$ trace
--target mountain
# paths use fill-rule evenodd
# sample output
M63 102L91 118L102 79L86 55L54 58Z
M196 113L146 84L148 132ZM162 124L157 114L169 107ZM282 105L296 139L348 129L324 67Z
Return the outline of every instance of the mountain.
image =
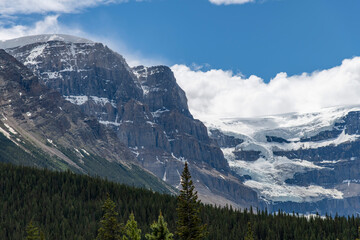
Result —
M95 43L88 40L66 35L40 35L0 42L0 48L6 48L6 52L12 55L38 77L41 84L59 93L57 99L49 100L49 105L61 103L68 105L88 118L87 122L94 124L91 129L96 129L97 137L112 143L110 148L96 144L99 150L95 149L94 153L100 154L102 149L108 152L110 159L115 145L119 145L125 154L130 152L130 159L134 159L134 163L151 172L164 181L175 187L180 187L180 174L183 168L184 161L188 161L193 178L200 197L205 203L215 203L219 205L231 204L237 207L261 206L257 193L242 183L242 179L230 169L229 165L216 141L210 138L206 127L202 122L193 118L188 108L186 96L183 90L179 87L171 70L165 66L159 66L149 67L141 66L130 68L122 56L100 43ZM79 146L70 141L70 146ZM69 133L74 130L67 129Z
M120 182L142 187L150 188L161 192L172 193L176 192L173 188L161 181L151 173L141 168L126 146L118 142L115 134L102 126L97 120L82 113L79 107L67 101L56 91L52 90L41 84L31 71L3 50L0 50L0 133L0 161L48 168L56 170L64 170L69 169L75 172L92 175L96 175Z
M319 112L303 114L295 113L255 118L207 120L203 123L193 118L187 104L186 94L178 85L171 69L165 66L142 66L130 67L122 56L100 43L68 35L38 35L0 42L0 48L7 48L1 52L2 89L0 135L4 147L0 148L1 160L56 169L70 169L77 172L106 177L113 180L166 192L172 192L180 186L180 176L184 161L188 161L201 201L221 205L230 204L236 207L257 207L275 211L282 209L288 212L352 215L360 211L360 153L359 148L360 106L327 108ZM8 148L17 153L15 159L8 154Z
M326 108L316 113L299 114L295 113L256 118L251 118L211 120L206 123L213 139L219 143L229 163L231 169L235 171L245 179L244 185L256 190L259 196L267 202L268 208L275 211L279 208L289 212L332 214L352 215L360 212L360 115L360 106Z

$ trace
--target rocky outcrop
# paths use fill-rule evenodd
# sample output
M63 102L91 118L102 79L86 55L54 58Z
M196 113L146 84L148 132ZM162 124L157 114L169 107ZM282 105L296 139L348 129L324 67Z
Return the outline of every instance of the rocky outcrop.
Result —
M166 109L171 111L176 110L182 114L187 117L192 118L192 116L189 111L187 103L187 99L185 93L178 85L175 78L173 73L169 67L165 66L157 66L151 67L139 66L132 69L142 87L144 96L144 102L148 105L151 112L155 112L162 109Z

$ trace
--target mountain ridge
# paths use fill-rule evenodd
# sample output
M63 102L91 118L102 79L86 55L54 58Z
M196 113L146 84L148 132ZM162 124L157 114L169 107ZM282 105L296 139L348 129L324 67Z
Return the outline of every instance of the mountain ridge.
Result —
M41 163L32 163L44 167L48 167L55 170L63 170L70 169L76 172L102 176L113 180L150 188L169 193L177 192L169 186L163 183L154 176L138 167L132 155L125 146L115 141L116 136L100 125L96 119L89 117L82 113L78 107L63 99L59 93L40 84L36 76L27 68L3 50L0 50L0 109L1 113L0 130L5 139L3 143L9 148L17 149L32 158L37 156L42 159ZM21 163L32 164L26 160L12 159ZM6 142L6 138L12 142ZM9 161L11 157L4 160Z

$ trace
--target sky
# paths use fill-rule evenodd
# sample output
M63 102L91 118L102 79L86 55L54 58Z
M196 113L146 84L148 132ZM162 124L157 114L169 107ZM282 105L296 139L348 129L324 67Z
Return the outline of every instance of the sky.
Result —
M211 116L219 118L232 117L250 117L293 112L308 112L331 106L360 104L360 22L360 0L152 0L0 0L0 41L22 36L46 33L63 33L80 36L101 42L123 55L131 66L164 64L171 67L179 84L187 94L190 109L194 116L201 119Z

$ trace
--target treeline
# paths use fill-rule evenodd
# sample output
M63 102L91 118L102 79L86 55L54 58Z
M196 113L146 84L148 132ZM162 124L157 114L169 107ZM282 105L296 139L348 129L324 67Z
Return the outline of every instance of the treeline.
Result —
M74 174L70 172L56 172L6 164L0 164L0 239L24 239L26 235L26 226L31 222L37 225L44 234L45 239L95 239L101 226L100 222L103 216L102 207L109 192L109 197L115 202L119 222L126 223L133 211L137 223L143 234L141 239L145 239L144 235L151 232L150 225L157 219L161 210L170 232L176 233L177 210L177 200L175 196L165 195L142 189L135 188L92 177ZM308 219L304 217L298 217L283 213L273 215L263 211L255 214L249 211L240 212L231 208L223 208L201 205L200 210L200 216L201 222L207 225L207 235L204 239L245 239L250 228L254 239L297 239L301 240L308 239L357 239L360 222L360 218L350 217L328 217L324 219L317 217ZM176 234L173 239L179 239Z

